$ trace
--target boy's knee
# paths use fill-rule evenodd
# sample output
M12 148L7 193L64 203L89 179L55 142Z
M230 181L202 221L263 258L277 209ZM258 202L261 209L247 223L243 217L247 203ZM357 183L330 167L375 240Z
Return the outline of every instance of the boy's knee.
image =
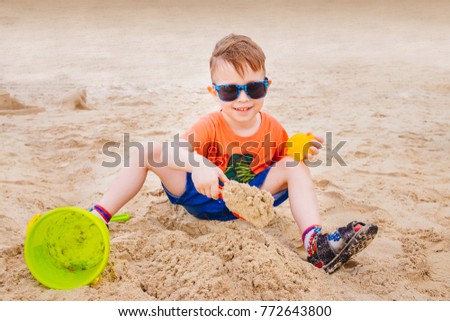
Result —
M279 165L283 167L288 169L290 168L294 168L300 166L301 166L301 162L294 160L292 157L288 156L284 156L278 163L277 161L277 166Z
M280 166L285 169L287 173L289 173L293 171L299 171L304 172L309 174L309 169L303 162L294 160L293 158L289 156L285 156L285 157L278 162L277 161L277 166Z

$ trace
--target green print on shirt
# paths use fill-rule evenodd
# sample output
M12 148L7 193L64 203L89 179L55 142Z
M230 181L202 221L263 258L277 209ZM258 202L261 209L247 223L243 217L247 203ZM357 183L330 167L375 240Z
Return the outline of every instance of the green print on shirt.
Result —
M234 180L240 183L246 183L252 180L255 176L250 167L253 160L253 155L249 154L239 155L241 154L233 154L230 158L228 162L227 167L224 173L230 180Z

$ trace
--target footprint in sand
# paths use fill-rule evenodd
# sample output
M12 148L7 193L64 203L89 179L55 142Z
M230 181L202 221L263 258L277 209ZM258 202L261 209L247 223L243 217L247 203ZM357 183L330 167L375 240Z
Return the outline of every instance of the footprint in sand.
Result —
M354 156L359 159L365 158L369 158L370 156L370 154L365 152L360 151L356 151L355 153L354 151Z

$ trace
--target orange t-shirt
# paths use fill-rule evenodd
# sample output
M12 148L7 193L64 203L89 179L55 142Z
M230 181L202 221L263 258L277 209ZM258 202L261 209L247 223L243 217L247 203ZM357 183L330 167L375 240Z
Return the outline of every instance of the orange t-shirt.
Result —
M257 132L250 136L244 137L237 135L231 128L226 121L221 111L217 111L208 114L199 120L186 132L181 136L193 146L194 151L203 156L222 169L228 178L244 183L248 182L274 162L278 161L285 155L284 152L285 143L288 139L288 134L281 124L272 116L264 112L260 112L261 118L261 123Z

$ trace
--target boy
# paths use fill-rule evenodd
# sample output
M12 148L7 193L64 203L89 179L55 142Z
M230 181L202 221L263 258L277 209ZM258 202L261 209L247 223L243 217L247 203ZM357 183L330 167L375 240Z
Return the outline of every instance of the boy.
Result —
M377 233L377 226L354 221L330 234L321 233L319 209L309 170L303 162L297 162L285 155L284 146L289 137L281 124L270 115L261 111L270 82L266 77L265 56L260 47L248 37L231 34L217 43L210 59L212 85L208 89L220 106L222 110L208 114L195 123L182 137L183 148L156 143L144 144L144 156L135 151L131 155L130 166L122 169L110 188L91 212L108 222L113 215L141 189L149 170L158 176L169 199L174 204L180 204L191 214L201 219L222 220L237 219L226 207L220 196L219 185L234 180L269 191L274 197L274 206L279 205L288 198L293 217L300 230L310 263L331 273L368 245ZM322 139L318 137L310 151L316 155ZM162 166L163 154L167 162Z

